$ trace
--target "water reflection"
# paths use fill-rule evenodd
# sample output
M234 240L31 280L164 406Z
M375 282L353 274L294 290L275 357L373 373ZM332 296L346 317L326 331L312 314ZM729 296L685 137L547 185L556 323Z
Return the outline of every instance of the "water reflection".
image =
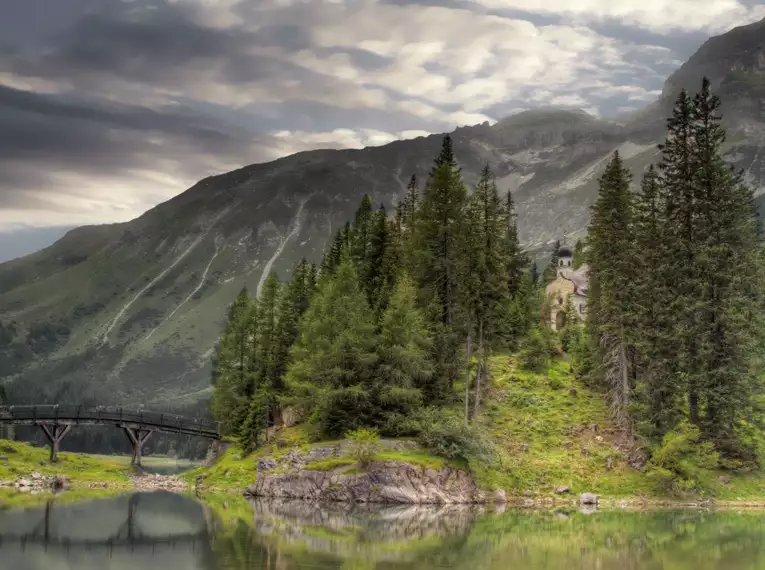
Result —
M202 504L171 493L136 493L112 498L72 504L62 504L50 497L42 507L7 510L0 513L0 568L19 570L82 570L135 568L180 568L212 570L216 568L212 547L215 530L214 514Z
M129 495L75 504L48 503L34 508L0 511L0 569L27 570L139 570L145 568L168 570L407 570L454 569L597 570L751 570L765 568L765 512L656 511L650 512L599 511L588 515L575 510L537 512L509 510L502 512L467 506L424 507L355 505L319 505L297 501L262 500L251 503L237 497L209 497L203 502L167 493Z

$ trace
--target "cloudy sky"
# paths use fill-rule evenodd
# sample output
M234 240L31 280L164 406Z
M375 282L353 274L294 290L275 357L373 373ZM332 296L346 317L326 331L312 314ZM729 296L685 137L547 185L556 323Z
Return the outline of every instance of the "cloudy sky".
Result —
M360 147L500 118L523 109L542 106L581 108L604 117L645 105L657 96L665 78L696 50L707 37L765 17L762 0L4 0L0 22L0 243L24 245L33 229L128 220L190 186L201 177L305 149L321 147Z

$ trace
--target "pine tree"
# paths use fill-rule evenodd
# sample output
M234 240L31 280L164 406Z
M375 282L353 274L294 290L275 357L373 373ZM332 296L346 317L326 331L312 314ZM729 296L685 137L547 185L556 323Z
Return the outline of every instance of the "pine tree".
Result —
M411 229L415 227L417 213L420 203L419 191L416 176L413 174L407 186L407 190L402 209L402 218L403 224L407 229Z
M551 253L551 258L549 263L545 270L544 274L544 278L545 284L555 280L557 276L558 272L559 256L559 252L561 245L560 240L556 240L552 248Z
M371 311L359 285L354 266L349 254L344 254L333 278L322 280L301 323L299 338L291 350L289 366L285 375L285 382L294 394L294 402L308 414L315 413L323 432L329 436L338 436L355 427L373 425L368 408L369 396L365 387L372 378L377 358L375 351L377 340Z
M515 208L511 193L508 191L506 198L505 213L507 221L507 227L505 239L505 254L508 260L507 275L507 281L508 293L513 298L520 290L526 267L529 265L529 258L521 249L516 220L516 215Z
M235 434L245 417L250 398L254 390L252 378L249 367L251 360L254 333L253 326L253 316L254 304L247 291L244 287L230 308L223 333L218 343L215 357L217 362L217 375L213 400L213 412L224 434Z
M529 271L529 276L531 283L535 286L537 286L539 282L539 274L538 267L535 259L531 265Z
M442 308L442 322L448 325L452 324L456 305L457 293L457 277L458 251L462 229L461 220L467 199L467 194L460 171L453 154L451 139L447 134L444 138L441 152L435 163L423 197L417 227L417 247L421 251L420 262L422 266L419 272L422 284L426 290L426 299L432 298L433 292L437 295Z
M406 274L402 273L390 298L390 302L381 319L380 336L377 352L379 357L375 398L385 418L384 430L394 434L401 433L401 426L405 425L406 419L422 406L422 393L420 387L427 384L432 375L433 369L430 359L431 343L424 316L417 306L417 292L413 282Z
M507 328L510 297L507 282L509 260L507 248L508 214L501 200L490 167L486 165L471 197L469 209L470 213L468 235L475 234L475 238L465 240L466 249L464 253L469 259L467 264L468 272L475 274L477 289L471 299L475 304L473 321L476 326L476 336L479 361L473 404L473 416L477 415L480 404L482 381L488 380L488 358L493 349L506 345L509 335ZM469 279L469 275L464 275L463 281Z
M695 290L700 297L694 321L701 330L696 352L698 376L696 386L704 410L699 423L706 440L714 441L720 451L734 456L742 450L737 431L741 420L750 418L761 389L750 366L755 349L753 339L759 332L761 288L761 271L758 262L759 249L757 225L753 205L753 193L721 158L726 134L720 125L720 100L711 94L709 80L704 78L701 91L693 100L693 149L697 168L692 181L696 206L693 259L697 267L693 274L703 277L702 285Z
M667 231L665 220L665 191L657 171L652 164L645 173L635 200L634 223L635 245L635 262L640 265L634 276L635 296L642 301L636 305L635 337L640 384L639 395L641 400L639 412L643 435L658 441L679 423L681 416L682 387L678 380L680 376L676 363L679 350L676 340L677 319L672 310L673 301L668 285L673 269L668 252Z
M367 262L370 251L372 235L375 220L375 216L371 197L365 194L358 209L357 209L351 234L351 254L360 275L364 275Z
M444 139L441 152L434 165L418 212L413 246L417 281L421 290L420 300L424 303L437 302L440 309L438 320L446 327L438 332L438 342L434 342L434 349L446 351L433 360L444 367L436 369L449 375L445 383L452 387L461 367L454 361L460 337L456 330L455 316L459 295L458 267L460 262L460 244L464 230L462 219L467 199L467 193L460 171L453 154L451 140L448 134ZM429 315L435 316L431 311L436 307L430 306ZM442 389L444 382L436 382Z
M274 360L276 348L276 336L279 296L281 285L277 276L273 271L267 277L257 303L258 310L257 327L255 333L256 337L255 341L256 345L255 355L252 366L252 372L256 389L262 388L270 389L274 380L273 376Z
M674 335L677 346L678 372L687 382L687 393L691 423L700 424L699 389L697 385L698 352L697 341L701 332L698 324L696 303L699 298L702 276L698 276L695 255L696 228L694 221L697 215L696 193L694 183L697 162L693 150L693 101L686 91L682 90L673 109L672 117L667 120L667 138L659 147L663 155L659 167L664 195L664 222L666 226L666 260L672 270L665 276L670 288L668 297L671 305L667 308L677 324Z
M575 245L572 263L573 270L578 270L585 262L585 249L586 245L585 240L579 239Z
M591 325L599 346L606 384L610 389L610 397L612 412L617 423L624 429L631 429L628 408L631 402L632 386L629 354L635 342L630 335L635 323L634 280L634 239L632 233L633 199L630 187L631 173L624 167L620 154L616 151L599 181L599 194L593 209L588 233L589 237L588 260L590 264L590 295L588 312Z
M270 383L275 393L282 393L285 387L283 377L286 371L288 364L289 351L298 337L300 319L308 308L314 285L312 280L310 264L303 258L297 265L290 281L279 298L277 325L275 331L274 352Z

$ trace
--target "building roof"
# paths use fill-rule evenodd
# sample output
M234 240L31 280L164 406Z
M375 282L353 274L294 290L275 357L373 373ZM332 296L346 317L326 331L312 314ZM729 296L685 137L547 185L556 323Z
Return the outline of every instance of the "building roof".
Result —
M559 270L559 275L563 278L573 283L575 287L574 291L586 297L588 290L588 267L586 264L581 266L577 270L565 269Z

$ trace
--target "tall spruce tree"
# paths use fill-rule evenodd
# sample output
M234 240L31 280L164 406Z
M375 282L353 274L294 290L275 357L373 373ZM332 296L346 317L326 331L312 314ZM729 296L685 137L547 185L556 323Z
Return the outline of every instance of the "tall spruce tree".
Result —
M405 273L400 276L392 293L389 304L381 318L380 334L377 349L379 357L375 398L384 418L383 430L396 435L401 433L400 428L406 424L406 420L422 406L423 399L421 387L427 384L433 372L433 367L430 360L431 342L423 313L417 306L417 291L411 279Z
M555 280L558 274L559 252L561 245L560 240L556 240L551 250L551 259L546 268L543 276L545 283L548 283Z
M243 288L229 309L227 321L222 335L218 343L216 352L217 370L213 402L213 414L220 423L222 432L228 435L236 435L246 415L250 399L253 393L253 381L249 366L251 361L254 334L253 325L254 321L253 316L254 304L248 293L247 289Z
M509 190L506 196L505 212L507 223L504 248L507 259L507 286L509 295L513 297L519 292L525 272L530 260L526 254L522 250L519 238L517 224L517 216L512 196Z
M273 382L273 373L276 344L276 331L277 327L279 295L281 287L280 281L275 273L271 272L267 277L260 295L257 301L258 315L255 334L256 338L252 371L256 389L260 388L271 389Z
M658 441L681 421L681 406L684 394L677 365L676 318L672 311L673 303L668 285L674 269L671 263L668 251L664 187L656 169L652 164L644 174L640 190L636 195L634 217L635 261L640 269L633 274L635 295L641 302L636 304L636 321L634 330L636 343L639 384L637 395L639 399L638 416L640 431L647 437Z
M663 155L658 166L661 176L661 186L664 192L667 258L671 272L666 277L670 287L669 298L671 305L668 309L677 323L674 332L679 375L687 381L687 391L690 419L697 426L700 421L698 375L698 349L697 342L701 334L698 319L697 305L703 277L697 273L698 267L695 261L697 233L696 229L697 206L694 180L698 165L693 149L693 101L686 91L682 90L677 99L671 116L667 121L667 136L664 143L658 146Z
M762 285L762 272L758 262L759 249L757 224L753 206L753 194L721 156L726 134L720 124L720 99L710 93L710 81L704 77L701 90L693 100L693 150L697 167L692 181L696 206L694 248L695 275L703 276L701 286L695 290L699 296L694 322L703 333L697 340L697 388L703 413L699 419L703 435L716 444L719 450L729 455L735 455L741 452L738 430L741 420L751 419L754 405L760 394L760 387L751 366L756 346L754 339L761 332L759 310Z
M610 399L613 416L620 427L627 430L632 429L627 409L631 402L632 383L630 365L630 353L634 345L634 339L630 336L635 322L634 277L634 239L632 233L633 199L630 187L631 174L624 166L619 153L615 152L599 181L599 193L593 208L588 234L589 238L590 287L589 316L600 349L605 381L610 390Z
M455 317L459 294L458 268L460 261L460 244L464 230L462 220L467 200L467 192L453 152L451 139L447 134L443 141L441 152L436 160L426 187L417 216L414 245L416 252L416 276L422 292L421 299L424 303L437 301L439 309L438 320L446 327L438 333L442 342L434 342L434 346L446 352L433 360L446 364L441 372L448 374L447 382L452 387L461 367L456 355L460 337L456 329ZM428 314L435 316L432 311L435 307L431 306Z
M507 284L507 278L510 261L507 248L508 213L501 199L492 173L488 165L486 165L470 199L472 209L477 215L477 220L471 219L471 224L477 222L477 248L466 254L477 260L478 287L475 320L477 327L477 333L479 364L473 401L473 416L477 415L481 399L481 387L488 379L489 370L488 359L491 352L497 348L505 346L509 337L508 324L510 294Z
M333 277L321 281L308 309L303 316L299 338L291 350L290 361L284 380L292 392L294 403L309 415L313 414L326 436L338 436L355 427L374 424L367 387L374 374L377 357L375 350L377 342L372 314L365 296L360 287L354 266L349 254L345 253Z

